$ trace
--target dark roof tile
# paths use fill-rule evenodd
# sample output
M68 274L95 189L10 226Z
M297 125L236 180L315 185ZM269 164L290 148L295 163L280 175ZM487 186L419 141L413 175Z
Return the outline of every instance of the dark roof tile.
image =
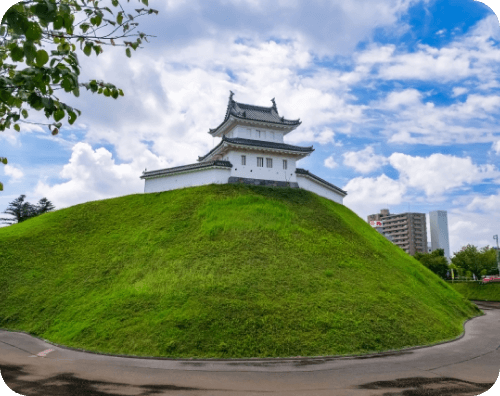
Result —
M209 156L214 152L225 142L232 144L275 149L299 152L310 153L315 150L312 146L308 147L304 147L291 145L283 143L272 142L266 141L249 139L241 138L228 138L224 135L220 143L208 153L204 156L198 158L198 161L202 161Z
M232 164L228 161L214 160L216 161L211 161L186 165L175 167L151 171L144 171L143 174L140 178L143 179L151 177L159 176L177 173L201 168L214 167L226 167L231 168Z

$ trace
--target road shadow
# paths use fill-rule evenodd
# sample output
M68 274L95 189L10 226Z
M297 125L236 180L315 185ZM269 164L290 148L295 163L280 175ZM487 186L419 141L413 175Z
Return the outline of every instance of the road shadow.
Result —
M173 385L132 385L121 383L102 381L95 381L82 379L77 377L71 373L63 373L40 380L25 380L21 377L30 375L23 366L11 365L0 365L0 374L3 378L4 382L14 391L22 395L32 396L115 396L125 394L130 394L130 387L135 388L133 394L139 396L154 395L161 394L166 391L201 391L206 389L187 387L181 387Z
M466 396L478 395L485 392L492 387L495 383L476 383L453 378L443 377L435 378L413 377L411 378L404 378L388 381L378 381L361 385L359 387L360 389L381 390L389 390L381 396L454 396L459 395Z

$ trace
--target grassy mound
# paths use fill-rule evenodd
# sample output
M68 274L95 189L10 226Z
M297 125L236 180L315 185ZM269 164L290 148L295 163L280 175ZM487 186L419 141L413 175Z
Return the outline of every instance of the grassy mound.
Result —
M500 283L483 284L475 282L455 282L451 283L449 282L448 284L465 297L470 300L487 301L496 301L500 302Z
M432 343L458 336L466 319L479 314L478 310L462 296L400 249L393 245L347 208L303 190L227 185L212 185L154 194L143 194L87 203L43 215L19 224L0 229L0 328L23 330L60 344L101 352L174 357L251 357L336 355L378 351Z

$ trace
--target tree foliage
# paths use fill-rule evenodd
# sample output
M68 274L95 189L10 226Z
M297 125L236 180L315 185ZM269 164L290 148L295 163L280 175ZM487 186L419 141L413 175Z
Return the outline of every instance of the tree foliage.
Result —
M9 203L8 207L3 213L9 214L15 217L13 218L0 218L0 221L9 224L19 223L24 221L28 219L53 210L55 209L54 205L45 197L39 200L38 204L33 205L25 201L26 195L21 195L13 201Z
M488 274L494 274L498 272L497 267L496 250L487 246L480 249L473 245L469 244L459 251L454 253L454 257L452 259L452 263L466 272L468 271L477 276L485 273Z
M63 91L79 97L81 86L92 92L116 99L124 94L121 89L110 83L93 79L87 82L79 82L81 68L77 54L78 47L86 56L102 54L104 45L123 46L128 58L149 36L136 30L138 17L159 12L148 7L148 0L137 0L145 6L130 12L123 7L119 0L25 0L14 5L5 13L0 26L0 132L10 128L20 131L20 122L28 122L32 110L41 111L49 121L45 123L35 122L47 126L54 135L58 133L64 121L72 125L82 112L60 100L56 94ZM3 156L0 161L5 163Z
M448 261L444 255L444 249L437 249L429 253L421 253L419 252L415 253L414 258L421 262L422 264L442 278L445 278L449 269Z

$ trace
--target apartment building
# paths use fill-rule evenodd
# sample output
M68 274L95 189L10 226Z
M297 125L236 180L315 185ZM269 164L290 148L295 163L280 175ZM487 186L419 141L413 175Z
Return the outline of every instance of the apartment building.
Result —
M431 250L433 251L437 249L443 249L446 258L450 260L449 234L448 230L447 213L446 211L438 210L429 212L430 227L431 241Z
M391 214L388 209L382 209L379 214L373 214L368 216L368 223L381 221L383 233L391 237L393 243L399 246L409 254L413 256L416 252L427 253L427 242L426 215L423 213L413 213Z

